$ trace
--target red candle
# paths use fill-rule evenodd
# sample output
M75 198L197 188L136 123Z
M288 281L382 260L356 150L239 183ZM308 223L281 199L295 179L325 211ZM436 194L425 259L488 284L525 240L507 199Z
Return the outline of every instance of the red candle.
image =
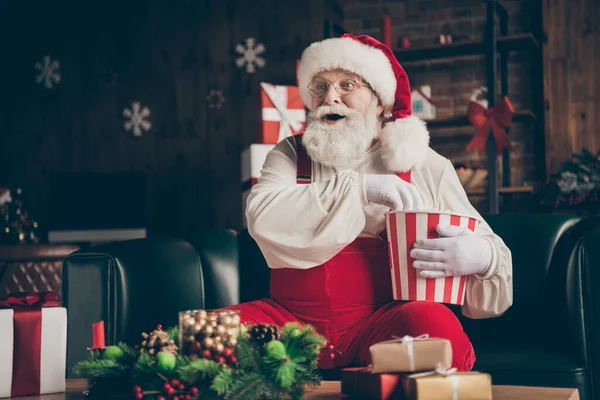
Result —
M383 35L383 43L389 47L392 48L392 39L391 18L388 16L384 16L383 19L383 25L382 29Z
M105 342L104 321L102 320L97 322L93 323L93 343L92 348L96 349L99 348L103 348L107 346L105 346Z

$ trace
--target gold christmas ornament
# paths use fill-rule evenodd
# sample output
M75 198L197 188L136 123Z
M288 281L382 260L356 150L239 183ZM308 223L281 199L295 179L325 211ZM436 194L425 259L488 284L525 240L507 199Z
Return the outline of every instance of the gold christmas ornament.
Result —
M237 337L240 326L240 321L239 312L235 310L208 311L204 310L193 310L189 311L179 312L180 343L180 350L181 354L190 356L195 358L212 357L222 353L226 349L230 349L228 352L232 353L237 343Z

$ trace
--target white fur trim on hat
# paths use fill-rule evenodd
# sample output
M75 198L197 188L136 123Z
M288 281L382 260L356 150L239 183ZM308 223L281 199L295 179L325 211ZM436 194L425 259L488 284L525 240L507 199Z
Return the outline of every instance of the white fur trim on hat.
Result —
M424 121L415 116L408 116L408 117L388 122L385 124L381 132L381 149L382 159L389 170L402 172L421 165L425 159L429 145L429 134Z
M298 79L300 96L306 107L311 110L312 97L307 87L310 82L317 73L328 70L337 69L343 69L358 74L373 88L380 98L384 107L391 108L394 103L397 82L390 62L386 55L380 50L362 43L352 38L332 38L311 44L303 53L298 70Z

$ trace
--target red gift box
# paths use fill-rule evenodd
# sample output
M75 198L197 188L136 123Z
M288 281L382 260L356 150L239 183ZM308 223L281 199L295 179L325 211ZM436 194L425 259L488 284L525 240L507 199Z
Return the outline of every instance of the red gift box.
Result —
M55 292L40 292L36 293L11 293L7 299L0 302L0 398L50 393L64 392L66 380L66 335L67 327L66 308L60 307L60 303Z
M397 374L373 374L370 368L362 367L364 368L345 368L340 371L341 387L342 394L359 398L379 399L383 400L392 399L404 399L404 391L402 386L401 375Z
M294 86L280 86L262 82L261 85L261 119L257 143L270 144L276 144L287 137L301 133L304 131L306 119L306 111L303 103L300 97L298 87Z

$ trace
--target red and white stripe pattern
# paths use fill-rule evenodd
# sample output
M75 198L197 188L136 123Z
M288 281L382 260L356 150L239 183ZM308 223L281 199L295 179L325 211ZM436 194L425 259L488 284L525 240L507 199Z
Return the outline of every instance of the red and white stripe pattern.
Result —
M460 305L464 303L466 276L432 279L427 279L419 276L417 271L413 266L414 259L410 256L410 252L417 240L438 237L436 230L438 224L447 224L466 227L475 232L478 225L478 220L469 217L446 213L412 212L395 211L386 214L386 223L393 292L393 299L398 300L418 300Z

